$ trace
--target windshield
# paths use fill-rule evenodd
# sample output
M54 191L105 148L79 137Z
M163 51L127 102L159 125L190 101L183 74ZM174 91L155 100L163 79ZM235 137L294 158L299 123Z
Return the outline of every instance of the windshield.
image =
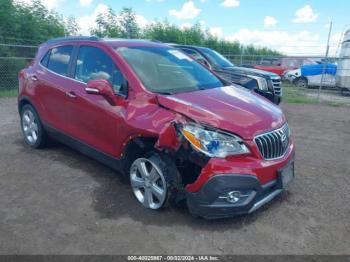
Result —
M203 52L205 55L215 66L225 68L231 68L235 66L233 63L232 63L222 55L219 53L211 49L207 48L200 48L201 52Z
M169 94L188 92L213 88L222 87L223 83L213 74L191 58L180 51L176 49L164 47L122 47L117 49L117 51L133 69L145 87L149 90L156 93Z

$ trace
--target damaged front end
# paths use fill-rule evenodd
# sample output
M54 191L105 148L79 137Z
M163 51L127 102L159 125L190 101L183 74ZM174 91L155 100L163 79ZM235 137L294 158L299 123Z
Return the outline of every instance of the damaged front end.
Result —
M156 145L157 149L170 156L176 167L181 177L181 183L176 186L177 202L185 201L190 212L195 215L207 218L222 218L251 213L270 201L282 192L286 187L283 181L283 174L289 169L294 177L294 145L292 139L289 143L283 156L273 160L264 160L253 138L242 138L232 133L219 129L207 124L203 121L203 114L196 118L193 104L187 108L193 112L183 115L184 110L180 113L174 112L173 108L168 110L172 111L177 117L164 127L158 138ZM210 113L208 117L213 122Z

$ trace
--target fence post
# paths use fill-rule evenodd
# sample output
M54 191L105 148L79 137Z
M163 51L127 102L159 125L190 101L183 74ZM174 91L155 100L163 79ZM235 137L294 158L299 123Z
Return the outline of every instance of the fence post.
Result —
M322 73L321 80L320 84L317 98L318 100L319 103L320 101L320 97L321 91L323 87L323 84L326 71L327 61L329 52L330 44L330 40L332 29L332 20L330 23L328 37L326 51L324 59Z

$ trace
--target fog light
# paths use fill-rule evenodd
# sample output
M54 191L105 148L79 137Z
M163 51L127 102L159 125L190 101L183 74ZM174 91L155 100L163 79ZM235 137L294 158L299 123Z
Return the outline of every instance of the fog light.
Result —
M241 193L238 191L231 191L233 192L229 192L227 195L226 200L227 201L231 203L235 203L239 201L241 197Z

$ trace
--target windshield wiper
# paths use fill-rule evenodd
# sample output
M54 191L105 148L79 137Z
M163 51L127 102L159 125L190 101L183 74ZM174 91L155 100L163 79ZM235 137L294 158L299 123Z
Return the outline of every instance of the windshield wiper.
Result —
M166 95L172 95L175 93L169 92L156 92L157 94Z

